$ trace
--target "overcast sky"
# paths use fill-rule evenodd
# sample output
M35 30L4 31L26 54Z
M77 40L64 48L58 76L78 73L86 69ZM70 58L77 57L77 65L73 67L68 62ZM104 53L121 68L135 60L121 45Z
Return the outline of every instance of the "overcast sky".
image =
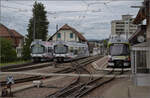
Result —
M78 31L84 33L84 36L88 39L101 39L109 37L109 36L111 32L111 21L113 20L117 20L121 19L121 15L126 14L131 14L134 18L137 14L139 9L137 8L131 8L131 6L136 5L141 5L142 0L119 0L115 1L109 0L104 0L94 1L90 0L86 1L87 0L69 1L47 1L40 1L37 0L38 2L42 2L44 5L47 12L47 17L50 23L49 26L49 34L51 35L55 33L56 29L56 24L58 24L60 29L61 25L67 24L73 27ZM32 15L32 7L34 2L32 1L20 1L16 0L11 1L9 0L7 1L1 1L1 23L2 23L8 27L16 30L23 35L27 34L26 28L27 29L28 22Z

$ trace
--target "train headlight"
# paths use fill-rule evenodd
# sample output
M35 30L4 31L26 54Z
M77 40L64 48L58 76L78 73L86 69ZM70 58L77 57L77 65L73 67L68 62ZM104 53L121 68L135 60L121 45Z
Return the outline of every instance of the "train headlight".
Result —
M130 61L130 57L128 57L124 60L126 61Z

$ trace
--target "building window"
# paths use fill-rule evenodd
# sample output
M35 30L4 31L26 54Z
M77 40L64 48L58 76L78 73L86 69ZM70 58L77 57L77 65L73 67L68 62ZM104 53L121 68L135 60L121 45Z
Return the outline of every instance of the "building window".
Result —
M73 38L73 33L70 33L70 38Z
M61 34L59 32L57 35L57 38L61 38Z

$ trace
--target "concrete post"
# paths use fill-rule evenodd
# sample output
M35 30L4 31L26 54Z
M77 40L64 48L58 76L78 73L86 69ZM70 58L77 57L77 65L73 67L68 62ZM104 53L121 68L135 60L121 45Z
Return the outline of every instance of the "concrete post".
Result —
M138 68L137 63L137 51L134 52L135 58L134 59L135 71L135 76L137 73L137 66Z
M134 50L131 50L131 65L132 73L134 76L135 72L135 61Z
M146 14L149 14L145 16L148 16L146 18L147 22L147 26L146 35L148 44L147 44L149 48L150 46L150 1L149 0L145 3L149 3L145 5L147 5L146 8ZM150 50L148 50L147 53L147 58L146 56L147 60L147 68L150 69Z

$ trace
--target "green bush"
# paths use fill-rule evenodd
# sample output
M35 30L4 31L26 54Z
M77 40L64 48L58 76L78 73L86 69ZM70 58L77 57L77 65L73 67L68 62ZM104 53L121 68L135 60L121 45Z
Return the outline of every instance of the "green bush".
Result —
M12 41L4 38L0 38L0 46L1 52L0 57L1 61L0 62L2 63L15 61L17 58L17 56L15 48L14 49Z

